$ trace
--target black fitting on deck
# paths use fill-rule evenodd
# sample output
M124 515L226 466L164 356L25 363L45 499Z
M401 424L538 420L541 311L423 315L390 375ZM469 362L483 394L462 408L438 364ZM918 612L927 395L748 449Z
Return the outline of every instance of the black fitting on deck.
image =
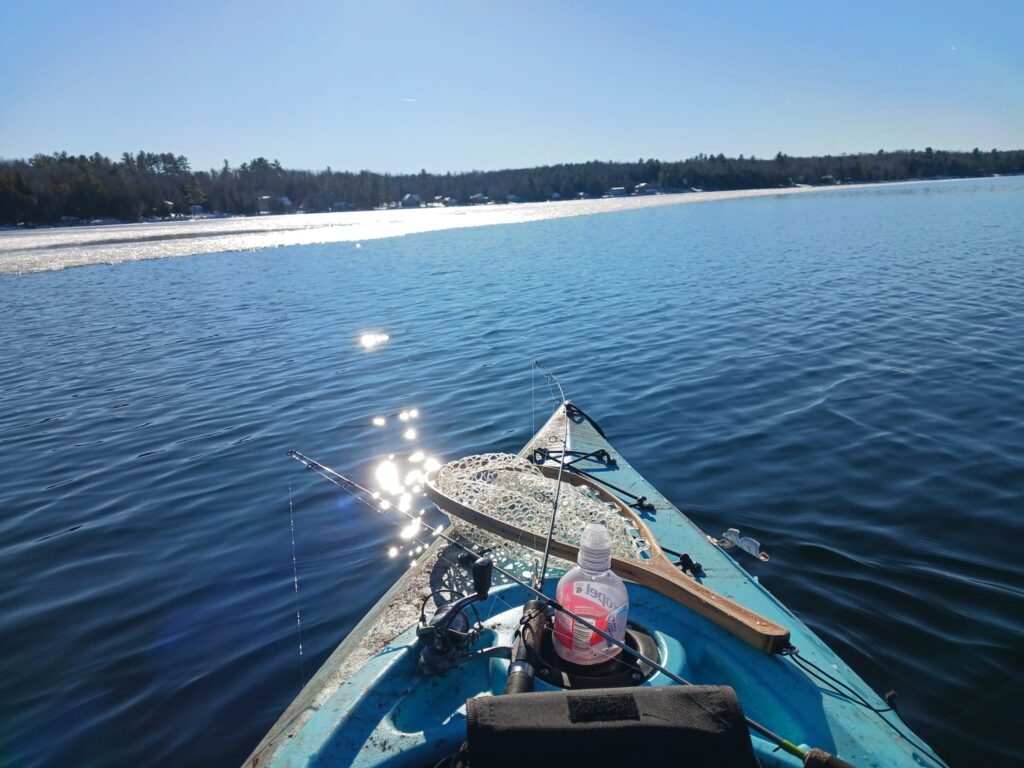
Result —
M693 561L690 555L686 553L682 553L675 565L684 573L689 573L694 576L698 576L703 575L703 570L702 566L699 562Z

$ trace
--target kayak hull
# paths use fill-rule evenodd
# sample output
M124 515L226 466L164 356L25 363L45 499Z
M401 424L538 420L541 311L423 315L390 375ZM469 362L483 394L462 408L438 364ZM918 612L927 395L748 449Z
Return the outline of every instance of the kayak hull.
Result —
M429 765L455 752L466 736L466 699L502 693L509 663L504 657L479 657L443 675L425 676L417 665L421 648L415 633L421 599L441 584L450 587L463 571L456 562L461 550L439 538L387 593L332 654L245 762L251 768L330 765L381 766ZM827 750L858 768L944 765L894 712L877 713L853 702L807 672L788 655L767 655L652 589L630 583L630 623L655 640L660 664L693 684L732 685L747 716L792 742ZM788 629L801 658L826 671L878 710L887 706L834 652L722 549L642 477L611 445L598 426L576 408L561 406L520 453L530 457L539 447L554 452L567 448L583 454L605 451L614 462L584 459L576 465L613 486L627 503L646 496L643 520L663 547L688 554L705 568L701 583ZM519 585L497 581L489 596L476 606L485 629L473 650L511 644L523 604L533 596ZM448 531L474 549L492 548L489 556L518 575L530 574L534 555L466 526ZM764 766L796 767L800 761L752 732L754 751ZM551 562L543 590L550 596L568 564L557 559ZM656 671L643 685L674 684ZM537 691L554 690L538 679Z

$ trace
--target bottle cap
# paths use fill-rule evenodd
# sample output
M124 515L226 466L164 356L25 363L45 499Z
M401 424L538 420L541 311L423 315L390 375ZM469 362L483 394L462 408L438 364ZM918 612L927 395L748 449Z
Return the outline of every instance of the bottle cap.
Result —
M592 523L587 525L581 536L577 563L585 570L595 572L601 572L609 570L611 565L611 536L604 524Z

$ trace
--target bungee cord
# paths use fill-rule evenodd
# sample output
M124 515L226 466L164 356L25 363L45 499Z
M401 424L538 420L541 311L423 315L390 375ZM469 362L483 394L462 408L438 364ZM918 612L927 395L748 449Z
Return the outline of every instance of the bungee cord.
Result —
M911 738L894 723L883 715L888 712L896 712L896 707L888 694L885 700L888 706L884 707L875 707L858 691L845 682L827 672L826 670L802 656L796 647L790 646L783 654L794 662L805 674L818 680L824 685L830 687L836 696L852 704L863 707L875 714L900 737L916 749L926 754L941 766L948 765L929 748Z

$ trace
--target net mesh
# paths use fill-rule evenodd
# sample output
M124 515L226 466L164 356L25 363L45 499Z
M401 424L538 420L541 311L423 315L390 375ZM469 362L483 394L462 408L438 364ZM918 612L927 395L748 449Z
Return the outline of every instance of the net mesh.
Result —
M578 545L580 535L587 524L595 523L605 524L611 535L613 556L629 559L643 559L648 556L649 546L630 519L623 517L616 504L601 500L595 491L563 481L559 492L557 480L544 475L537 466L518 456L500 453L490 453L466 457L446 464L438 472L436 486L445 496L482 514L544 537L548 534L554 502L558 493L558 504L552 539L567 544Z

